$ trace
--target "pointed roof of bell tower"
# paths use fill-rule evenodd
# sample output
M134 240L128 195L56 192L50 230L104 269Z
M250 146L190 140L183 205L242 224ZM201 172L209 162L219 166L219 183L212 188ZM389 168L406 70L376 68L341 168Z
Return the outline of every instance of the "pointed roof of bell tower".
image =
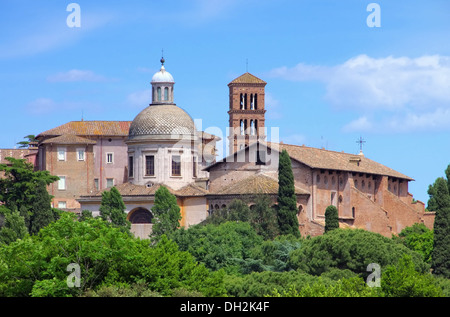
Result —
M229 85L234 84L267 84L265 81L253 75L248 72L247 72L242 75L238 77L229 83Z

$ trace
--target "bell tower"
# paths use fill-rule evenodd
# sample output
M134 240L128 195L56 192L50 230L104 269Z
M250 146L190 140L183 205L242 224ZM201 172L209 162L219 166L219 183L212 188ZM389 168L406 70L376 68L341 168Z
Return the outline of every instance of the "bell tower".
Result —
M234 153L256 141L264 141L266 137L265 134L265 90L266 82L247 72L228 84L229 90L229 137L229 155Z

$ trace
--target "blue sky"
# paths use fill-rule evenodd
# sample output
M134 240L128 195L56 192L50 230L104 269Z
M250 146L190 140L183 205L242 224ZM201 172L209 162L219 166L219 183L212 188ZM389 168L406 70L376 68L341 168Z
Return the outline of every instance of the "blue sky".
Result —
M1 103L0 148L12 148L28 134L35 134L82 117L86 120L132 120L150 101L150 79L160 67L161 49L165 51L166 68L175 78L175 102L195 119L202 119L202 128L212 132L225 131L228 121L228 83L245 72L248 58L248 71L266 81L266 127L278 127L282 142L356 153L360 152L356 141L361 135L365 140L364 153L367 157L386 165L415 179L410 185L410 191L416 199L428 202L427 187L438 177L443 176L450 159L450 4L447 0L416 1L412 0L381 1L351 0L264 0L76 1L81 10L81 27L70 28L66 22L70 12L65 10L71 1L43 1L0 0L0 97ZM371 3L379 4L380 27L369 27L367 6Z

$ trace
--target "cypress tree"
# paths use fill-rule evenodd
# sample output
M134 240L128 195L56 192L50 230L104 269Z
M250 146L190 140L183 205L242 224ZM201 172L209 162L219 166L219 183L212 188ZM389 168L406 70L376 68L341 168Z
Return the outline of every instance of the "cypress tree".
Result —
M40 230L42 228L46 226L55 220L54 214L53 210L51 206L51 197L48 192L46 188L46 183L41 179L36 186L34 198L31 207L30 226L29 230L30 234L37 234Z
M286 150L283 150L279 156L278 181L279 186L278 191L278 214L277 212L280 234L292 234L299 237L299 225L297 217L297 204L295 192L294 179L290 158Z
M126 208L121 195L116 187L112 187L110 191L104 191L102 194L102 199L101 204L99 209L101 218L106 221L110 221L114 225L125 230L129 230L131 225L129 221L127 221L125 212Z
M433 274L440 275L450 279L450 194L447 185L447 181L443 178L438 178L434 184L434 202L436 207L434 225L434 235L433 250L431 256L431 266L433 270Z
M169 235L174 232L179 228L181 218L180 207L178 206L176 197L164 186L160 186L155 193L155 200L154 205L152 208L152 212L154 216L152 220L153 224L152 231L151 235L154 241L158 241L162 235Z
M331 205L326 208L325 215L325 233L335 229L339 228L338 210L335 206Z

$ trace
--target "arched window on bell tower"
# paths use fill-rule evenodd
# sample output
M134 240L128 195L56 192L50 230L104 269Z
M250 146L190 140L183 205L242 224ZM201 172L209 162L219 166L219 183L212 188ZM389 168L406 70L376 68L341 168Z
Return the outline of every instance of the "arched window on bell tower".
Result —
M254 120L250 120L250 133L251 135L255 135L255 122Z
M244 104L244 96L241 92L240 97L240 109L243 110L245 105Z
M243 135L244 135L244 130L245 132L244 126L244 122L241 118L240 123L240 134Z
M257 94L254 94L254 110L257 110L258 109Z
M168 101L169 99L169 89L170 88L166 87L164 89L164 101Z
M161 101L161 87L157 87L157 101Z
M256 109L254 108L255 104L254 101L255 103L255 96L256 95L252 94L250 96L251 101L250 108L252 110Z

